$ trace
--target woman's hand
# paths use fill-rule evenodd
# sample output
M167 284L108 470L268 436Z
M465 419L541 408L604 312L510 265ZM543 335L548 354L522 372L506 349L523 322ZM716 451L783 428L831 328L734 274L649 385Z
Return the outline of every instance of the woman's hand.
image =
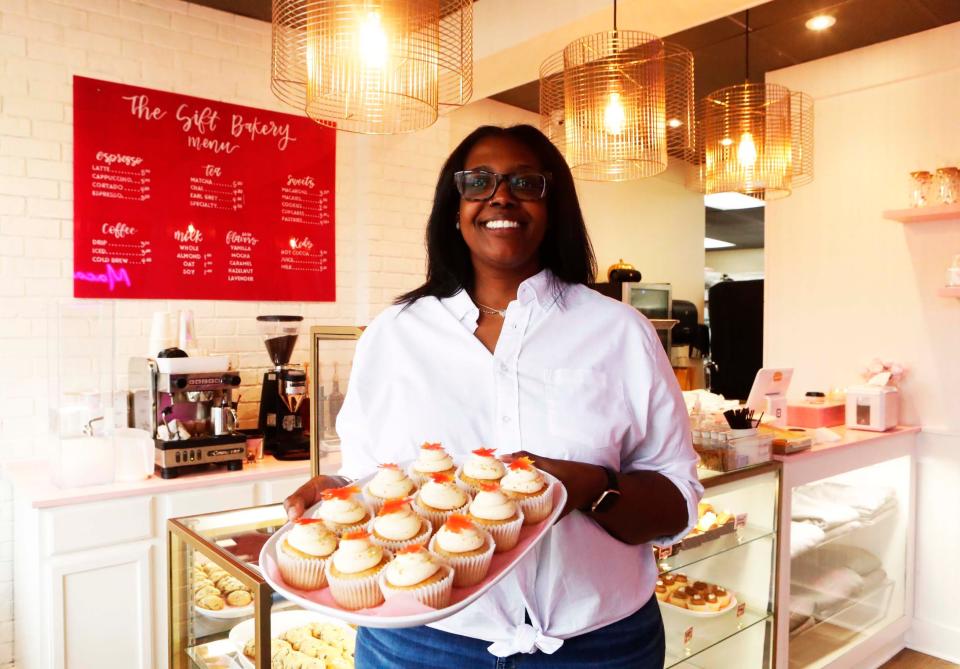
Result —
M572 511L586 506L592 503L606 488L607 481L604 469L597 465L571 461L549 458L525 451L520 451L511 454L506 458L517 458L525 456L533 460L536 467L554 476L563 484L567 491L567 502L560 519Z
M320 500L321 493L324 489L342 487L349 482L343 477L322 475L311 479L283 501L289 520L293 521L301 517L305 510Z

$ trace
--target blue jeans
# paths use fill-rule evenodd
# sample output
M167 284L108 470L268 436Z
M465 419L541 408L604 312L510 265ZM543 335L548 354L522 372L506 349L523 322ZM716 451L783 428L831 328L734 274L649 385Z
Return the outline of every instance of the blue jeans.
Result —
M539 652L497 658L487 651L490 642L444 632L427 627L396 629L359 628L355 656L355 669L521 669L538 668L561 669L662 669L664 664L665 644L663 625L656 597L652 598L635 613L626 618L588 633L567 639L559 650L550 655Z

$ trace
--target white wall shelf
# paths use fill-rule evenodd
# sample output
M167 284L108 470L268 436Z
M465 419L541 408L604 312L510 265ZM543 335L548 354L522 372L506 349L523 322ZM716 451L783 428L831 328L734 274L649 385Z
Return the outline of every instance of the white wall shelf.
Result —
M960 220L960 204L953 204L941 205L895 210L887 210L883 212L883 218L898 221L902 223L911 223L928 222L946 220Z
M960 298L960 286L953 286L949 287L942 287L938 289L938 294L942 297L947 297Z

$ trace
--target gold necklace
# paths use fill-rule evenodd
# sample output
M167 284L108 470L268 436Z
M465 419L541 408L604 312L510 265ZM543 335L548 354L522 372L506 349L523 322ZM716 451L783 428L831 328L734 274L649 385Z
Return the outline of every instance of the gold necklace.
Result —
M478 302L474 302L478 307L482 313L489 315L496 315L504 319L506 314L507 309L498 309L484 305Z

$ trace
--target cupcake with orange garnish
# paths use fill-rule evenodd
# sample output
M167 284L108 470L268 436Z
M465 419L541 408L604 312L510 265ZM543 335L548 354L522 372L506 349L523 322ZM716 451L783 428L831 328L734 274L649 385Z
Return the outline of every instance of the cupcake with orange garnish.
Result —
M303 590L313 590L321 588L326 584L324 569L327 560L337 547L337 536L326 527L323 520L316 518L299 518L284 536L277 554L278 567L285 582L295 588Z
M523 513L518 504L506 496L497 483L484 483L469 506L469 518L491 534L496 545L495 552L499 553L512 549L517 543L524 518Z
M429 520L422 518L413 511L411 504L412 498L402 498L386 500L375 518L369 523L369 530L371 534L371 540L375 543L391 550L396 551L413 544L422 544L427 542L432 532L432 526Z
M421 445L417 458L409 468L409 475L417 485L422 485L430 480L430 475L436 473L444 473L453 476L456 470L453 460L440 443L427 443Z
M553 501L549 485L541 472L533 466L534 460L524 456L510 462L507 473L500 481L501 490L510 498L518 502L524 514L524 525L530 525L535 524L545 519L553 509Z
M383 570L379 578L379 587L387 600L402 594L411 594L420 602L435 609L443 608L449 604L454 577L454 570L418 543L399 550L394 558Z
M339 547L327 562L326 575L332 597L343 608L354 610L375 606L383 603L383 596L378 585L378 577L383 568L390 562L392 556L389 551L371 542L369 534L365 529L346 533L341 537Z
M495 548L495 543L489 533L475 525L467 516L460 514L452 514L429 542L429 550L452 566L455 573L453 584L456 587L470 586L480 582L488 574Z
M326 489L321 492L321 504L315 513L315 517L322 519L328 528L340 536L349 532L364 529L372 516L368 508L357 496L361 490L355 486L346 486L346 487Z
M370 509L373 514L377 513L386 500L405 498L415 491L416 485L398 465L391 463L380 464L378 471L370 481L363 487L362 494Z
M486 483L498 482L505 475L506 471L504 464L494 456L496 449L484 448L479 448L472 451L471 455L457 471L456 480L473 491L479 490L481 484Z
M434 528L440 527L452 513L459 513L464 511L470 499L466 491L455 483L452 475L445 472L432 473L429 480L423 484L414 498L414 507L418 514L428 519Z

